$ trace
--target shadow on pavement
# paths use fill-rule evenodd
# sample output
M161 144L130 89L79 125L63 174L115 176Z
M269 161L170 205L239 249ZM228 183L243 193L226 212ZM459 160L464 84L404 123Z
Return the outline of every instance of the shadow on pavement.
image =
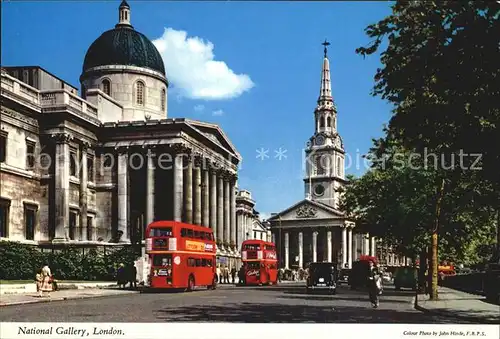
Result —
M329 323L442 323L443 319L431 315L427 316L423 313L388 309L374 309L367 307L321 307L315 306L249 303L231 303L223 306L215 305L200 305L185 307L164 308L155 312L156 319L167 321L202 322L231 322L254 323L287 323L306 322Z
M364 297L350 296L344 297L340 297L336 295L329 296L325 295L321 297L319 296L314 296L307 295L303 296L291 296L277 297L280 299L293 299L312 300L316 300L320 301L329 300L333 301L337 300L348 301L359 301L369 303L369 299L368 296ZM395 299L391 298L391 299L384 298L381 295L380 300L381 303L395 303L408 304L408 300Z

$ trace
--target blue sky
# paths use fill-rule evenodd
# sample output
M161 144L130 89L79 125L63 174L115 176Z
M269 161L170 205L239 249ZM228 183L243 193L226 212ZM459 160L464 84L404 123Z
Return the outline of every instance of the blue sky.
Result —
M390 118L390 105L370 95L375 71L381 64L377 55L365 59L354 53L355 49L368 43L364 28L391 13L389 2L205 2L130 1L132 25L155 42L163 56L171 84L168 99L168 118L185 117L219 124L243 156L238 187L250 190L257 203L256 207L264 216L288 207L304 197L303 176L303 149L314 128L313 114L319 92L323 48L321 44L326 37L331 43L329 50L332 79L332 92L338 108L338 129L348 153L353 160L351 166L346 165L346 173L361 175L365 170L362 162L356 167L356 160L370 148L372 138L382 136L382 126ZM118 18L117 8L120 1L34 1L30 2L4 2L2 13L2 65L39 65L79 88L79 78L86 50L101 33L114 27ZM263 160L257 158L256 149L268 149L270 157ZM280 147L286 151L286 158L278 159L274 157Z

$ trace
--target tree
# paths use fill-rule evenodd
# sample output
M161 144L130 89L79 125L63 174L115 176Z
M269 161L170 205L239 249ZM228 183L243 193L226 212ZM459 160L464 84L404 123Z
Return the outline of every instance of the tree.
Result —
M431 298L437 299L437 239L444 201L449 193L447 183L455 183L456 177L470 176L489 183L492 187L487 198L488 204L500 211L500 180L497 172L500 167L500 153L496 147L500 142L500 112L497 101L500 91L500 85L498 61L500 57L500 22L499 18L500 6L497 2L475 1L462 2L448 1L414 1L408 2L398 1L392 7L393 13L377 23L367 27L366 32L369 37L375 39L366 47L358 48L356 52L364 56L377 52L384 40L388 39L388 48L380 54L383 68L376 70L374 93L394 104L393 116L389 123L389 130L392 136L401 141L405 148L421 153L427 151L450 157L459 154L481 154L479 173L471 173L476 160L476 156L460 157L460 173L451 172L441 166L435 166L435 179L436 201L432 237L433 256L432 260L433 284Z

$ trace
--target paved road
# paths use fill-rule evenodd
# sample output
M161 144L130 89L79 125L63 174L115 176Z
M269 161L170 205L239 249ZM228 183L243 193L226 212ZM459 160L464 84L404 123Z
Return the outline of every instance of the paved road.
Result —
M457 320L437 317L414 310L412 305L413 291L396 291L389 287L384 291L379 309L373 309L364 293L350 290L346 287L339 287L337 295L307 295L302 283L266 287L247 287L225 286L213 291L197 291L190 293L143 293L130 295L78 300L58 301L46 303L1 307L0 312L1 321L46 322L50 321L65 322L159 322L163 321L222 322L289 322L384 323L457 323Z

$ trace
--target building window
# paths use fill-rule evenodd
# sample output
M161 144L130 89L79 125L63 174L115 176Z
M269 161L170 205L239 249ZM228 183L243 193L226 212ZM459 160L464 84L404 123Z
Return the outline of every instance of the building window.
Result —
M77 175L77 165L76 161L77 157L77 153L76 150L70 150L70 175L76 177Z
M107 79L106 79L102 81L102 91L106 94L110 96L111 94L111 84L109 80Z
M166 110L166 93L165 89L162 89L161 92L161 108L163 112Z
M26 143L26 169L29 170L34 170L35 164L35 143L27 140Z
M139 105L143 106L144 104L144 91L145 87L143 82L139 81L138 81L136 85L136 104Z
M324 165L323 167L322 160L322 156L317 156L315 159L316 175L321 175L325 174Z
M10 204L10 200L0 198L0 237L7 238L8 236L9 216Z
M7 133L5 133L2 131L0 135L0 163L1 163L5 162L6 158L7 140Z
M94 182L94 161L93 156L91 156L89 155L87 159L87 169L88 181L93 182Z
M87 216L87 240L91 241L95 239L92 239L93 221L93 217Z
M27 203L24 207L24 211L25 231L25 239L28 240L34 240L36 224L37 206L33 205L29 205Z
M327 119L327 127L331 127L331 119L329 116Z
M73 211L71 211L69 217L69 236L70 240L75 240L77 223L77 212Z
M322 116L318 117L320 118L320 128L324 128L324 117Z
M253 238L256 239L257 239L257 233L255 230L253 233Z

